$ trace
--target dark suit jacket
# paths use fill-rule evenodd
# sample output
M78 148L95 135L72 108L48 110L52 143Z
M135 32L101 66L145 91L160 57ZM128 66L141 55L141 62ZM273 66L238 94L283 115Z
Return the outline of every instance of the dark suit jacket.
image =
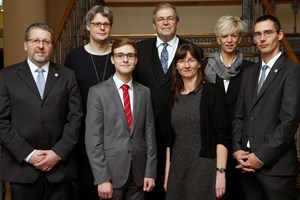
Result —
M87 104L86 131L85 138L87 153L95 180L95 184L99 184L107 181L111 181L114 188L120 188L125 184L129 177L130 169L132 169L132 173L135 183L140 186L143 186L144 177L152 178L156 178L156 151L155 130L153 116L152 105L150 95L150 90L143 85L133 82L133 120L131 129L129 132L127 121L121 99L114 81L112 77L110 79L90 88Z
M168 137L171 133L170 120L171 122L171 111L173 102L172 98L171 85L171 73L172 63L170 66L166 74L164 74L161 64L156 46L156 38L152 38L140 42L137 44L138 50L138 61L136 67L134 71L134 80L150 88L153 106L156 129L160 131L158 134L163 144L166 144ZM178 46L183 44L188 42L179 38L179 42ZM203 51L199 47L199 50L203 58Z
M62 160L50 171L46 173L47 179L51 182L59 182L75 178L77 174L77 170L75 156L73 150L78 138L82 114L81 107L80 94L75 76L71 70L53 63L50 63L44 94L44 99L41 99L36 84L26 60L24 62L5 68L0 71L0 137L3 147L3 156L1 164L3 180L21 183L32 183L37 179L41 172L24 160L34 149L49 150L53 150Z
M296 175L298 171L297 158L294 137L299 125L300 117L300 66L287 58L282 54L275 63L267 77L263 85L259 94L257 95L257 88L260 66L261 68L261 62L245 70L241 87L241 91L238 98L237 107L233 123L233 152L241 149L246 150L246 145L248 140L250 141L251 149L260 160L265 164L259 172L269 175L283 176L288 175Z

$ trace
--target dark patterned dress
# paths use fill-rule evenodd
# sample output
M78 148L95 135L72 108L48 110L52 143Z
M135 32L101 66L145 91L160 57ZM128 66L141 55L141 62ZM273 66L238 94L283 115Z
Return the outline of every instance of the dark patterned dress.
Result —
M200 102L202 90L194 94L181 95L178 102L175 102L172 110L172 126L174 131L175 137L172 154L166 197L167 200L215 200L216 163L215 159L204 158L199 156L201 146L200 127Z

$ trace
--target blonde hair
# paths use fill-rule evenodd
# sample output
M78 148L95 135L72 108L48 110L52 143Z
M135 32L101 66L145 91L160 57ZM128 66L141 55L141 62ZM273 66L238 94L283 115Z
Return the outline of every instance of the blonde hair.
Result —
M219 37L223 36L232 32L236 32L239 36L243 33L247 26L248 25L239 18L240 17L232 16L222 16L222 17L218 19L214 29L214 32L217 37Z

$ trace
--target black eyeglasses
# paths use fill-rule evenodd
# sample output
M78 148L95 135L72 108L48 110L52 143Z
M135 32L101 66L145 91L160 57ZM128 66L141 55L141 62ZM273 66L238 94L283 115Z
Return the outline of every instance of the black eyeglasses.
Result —
M92 25L96 28L101 28L103 26L105 28L107 28L111 26L111 24L106 22L103 23L99 22L91 22Z
M136 54L132 53L125 54L123 53L116 53L115 52L114 57L119 60L123 60L125 57L126 56L128 60L134 60L136 58Z

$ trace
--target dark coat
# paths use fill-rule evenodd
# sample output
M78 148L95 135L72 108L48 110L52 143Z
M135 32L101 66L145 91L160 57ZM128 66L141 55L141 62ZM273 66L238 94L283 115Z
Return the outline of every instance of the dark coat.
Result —
M74 72L67 68L50 62L43 100L41 98L39 92L26 60L24 62L5 68L0 71L0 140L2 140L3 152L1 163L1 169L2 179L12 182L21 183L32 183L38 178L41 173L45 173L38 170L33 166L24 160L34 149L48 150L52 150L62 159L51 171L46 172L47 179L51 182L55 183L73 179L77 176L76 158L73 149L78 139L82 114L80 94Z

